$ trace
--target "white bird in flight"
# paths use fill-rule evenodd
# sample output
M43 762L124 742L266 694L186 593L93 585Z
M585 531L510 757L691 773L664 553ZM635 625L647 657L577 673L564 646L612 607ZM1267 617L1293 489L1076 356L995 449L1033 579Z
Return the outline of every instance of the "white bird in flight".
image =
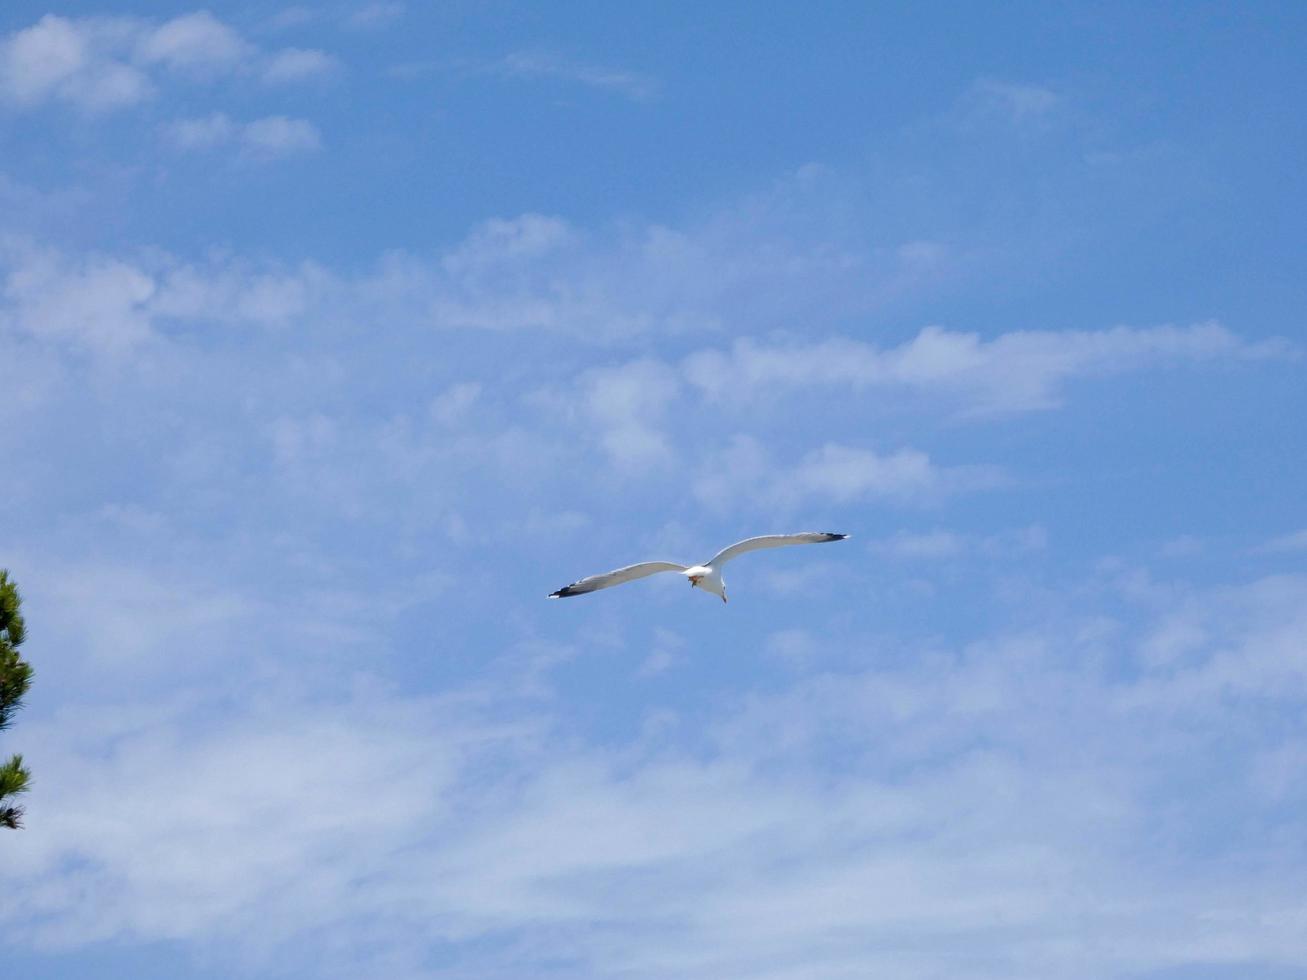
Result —
M726 603L727 597L720 567L727 561L749 551L793 545L822 543L846 539L849 535L823 532L803 532L794 534L759 536L743 540L724 549L702 564L687 567L676 563L657 561L640 563L582 579L550 594L548 598L560 598L584 594L621 584L661 572L678 572L688 579L692 588L697 587L717 595Z

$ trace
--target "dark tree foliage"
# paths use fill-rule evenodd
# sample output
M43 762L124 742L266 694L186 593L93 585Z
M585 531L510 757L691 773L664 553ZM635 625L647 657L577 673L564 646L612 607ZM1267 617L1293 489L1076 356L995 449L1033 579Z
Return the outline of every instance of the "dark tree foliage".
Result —
M7 570L0 569L0 731L8 727L31 683L33 669L19 655L18 649L25 637L24 622L20 611L21 599L15 585L10 581ZM21 826L22 808L13 804L14 798L27 790L30 772L23 764L22 755L15 755L0 765L0 826L15 829Z

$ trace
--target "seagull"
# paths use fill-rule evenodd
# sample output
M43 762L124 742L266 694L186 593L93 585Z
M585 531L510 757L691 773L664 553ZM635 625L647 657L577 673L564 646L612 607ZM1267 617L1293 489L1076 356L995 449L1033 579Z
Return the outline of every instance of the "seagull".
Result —
M821 532L801 532L803 533L758 536L742 540L724 549L702 564L689 567L665 561L644 562L582 579L550 594L547 598L561 598L584 594L618 585L661 572L678 572L687 578L692 588L698 587L719 596L724 603L728 601L720 569L724 563L742 554L756 550L794 545L831 542L846 539L848 534Z

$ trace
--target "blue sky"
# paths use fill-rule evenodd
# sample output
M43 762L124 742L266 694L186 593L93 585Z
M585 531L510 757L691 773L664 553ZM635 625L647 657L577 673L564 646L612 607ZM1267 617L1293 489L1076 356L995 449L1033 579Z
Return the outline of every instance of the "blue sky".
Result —
M0 839L0 956L23 977L507 977L1285 978L1307 974L1307 723L1307 466L1304 9L1298 4L693 5L340 3L294 5L6 4L0 11L0 446L0 561L22 585L37 686L0 751L23 751L35 771L26 830ZM561 603L543 597L577 577L648 558L698 562L738 537L807 528L851 533L848 543L751 555L728 568L729 606L660 577Z

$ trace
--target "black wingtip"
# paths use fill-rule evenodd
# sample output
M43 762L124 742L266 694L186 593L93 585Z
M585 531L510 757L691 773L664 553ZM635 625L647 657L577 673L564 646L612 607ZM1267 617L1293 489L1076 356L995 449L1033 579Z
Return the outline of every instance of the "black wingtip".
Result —
M567 597L580 594L579 590L575 590L572 586L567 586L549 595L548 598L558 598Z
M827 541L834 541L847 539L849 536L848 534L827 532Z

